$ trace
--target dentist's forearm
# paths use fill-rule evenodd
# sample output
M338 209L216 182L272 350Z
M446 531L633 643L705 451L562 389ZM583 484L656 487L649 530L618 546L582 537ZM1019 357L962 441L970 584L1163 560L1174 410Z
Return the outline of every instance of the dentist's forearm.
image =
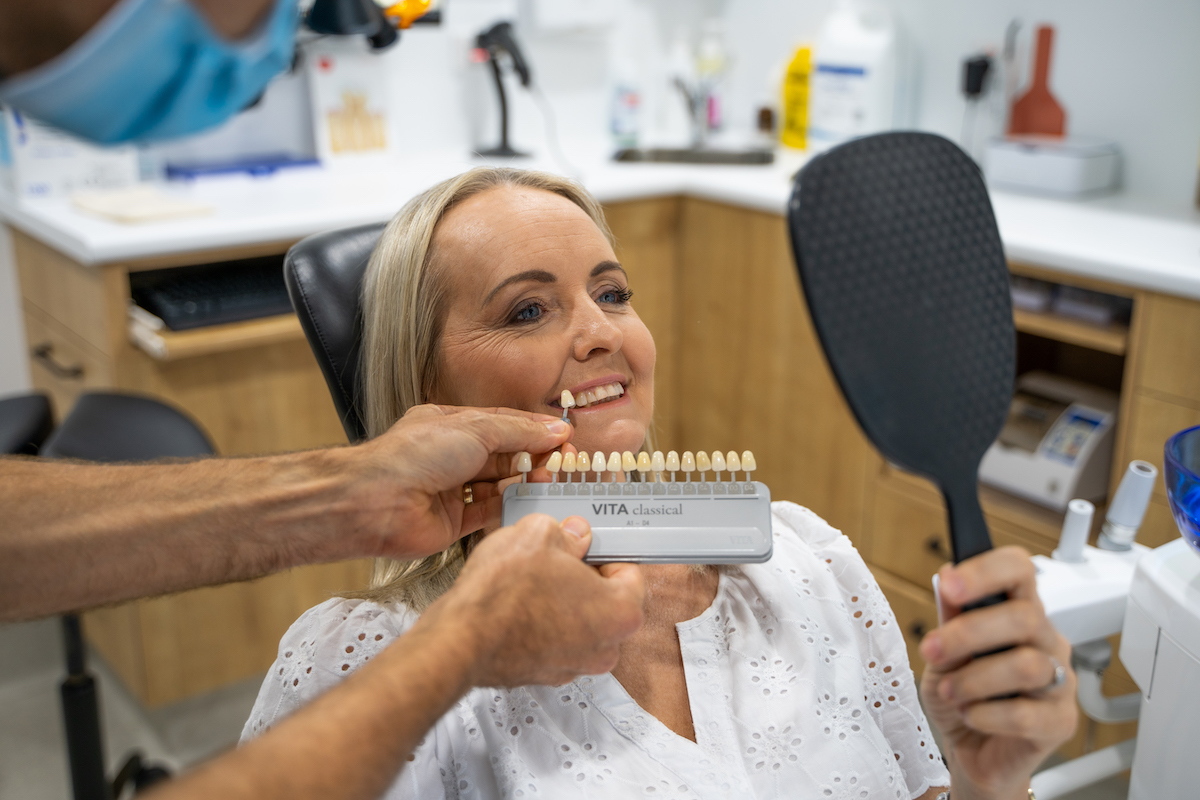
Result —
M353 535L361 520L340 465L351 447L260 458L207 460L139 465L98 465L18 458L0 458L0 622L32 618L229 581L252 578L296 565L366 555L366 545Z

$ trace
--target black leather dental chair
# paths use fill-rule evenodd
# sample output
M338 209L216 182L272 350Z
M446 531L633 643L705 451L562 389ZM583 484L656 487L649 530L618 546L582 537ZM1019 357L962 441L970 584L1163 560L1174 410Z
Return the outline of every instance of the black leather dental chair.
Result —
M292 304L328 385L337 411L350 442L356 442L366 437L365 419L361 411L361 389L358 366L362 328L360 291L368 260L385 226L384 222L309 236L288 250L284 263L285 280Z
M37 455L41 446L53 430L53 414L49 399L45 394L34 393L7 397L0 400L0 455Z
M71 412L40 450L43 457L80 459L97 462L134 462L175 457L199 457L215 453L206 435L188 416L158 401L145 397L115 393L88 393L81 395ZM96 683L86 666L86 655L78 614L73 613L62 616L68 675L61 685L61 697L74 800L109 800L120 797L128 784L137 792L169 776L165 769L143 763L140 753L131 753L111 783L106 774Z

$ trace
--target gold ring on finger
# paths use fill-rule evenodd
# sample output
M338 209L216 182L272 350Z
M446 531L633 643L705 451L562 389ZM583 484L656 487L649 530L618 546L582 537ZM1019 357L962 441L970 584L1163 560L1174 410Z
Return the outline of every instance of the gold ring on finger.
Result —
M462 488L462 500L465 506L472 504L474 500L473 495L473 489L470 483L465 483Z

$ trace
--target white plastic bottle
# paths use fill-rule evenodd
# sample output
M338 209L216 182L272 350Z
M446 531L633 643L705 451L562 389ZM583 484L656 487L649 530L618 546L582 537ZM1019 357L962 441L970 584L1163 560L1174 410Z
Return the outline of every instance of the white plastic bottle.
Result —
M900 78L902 74L901 44L894 20L888 10L863 0L838 0L834 9L822 25L815 44L809 103L809 147L821 151L852 138L892 129L906 122L906 111Z

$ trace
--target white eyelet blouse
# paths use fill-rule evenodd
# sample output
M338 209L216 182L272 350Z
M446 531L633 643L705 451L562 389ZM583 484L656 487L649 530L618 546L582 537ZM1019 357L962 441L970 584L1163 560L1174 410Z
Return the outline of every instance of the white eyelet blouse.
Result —
M788 502L773 504L774 556L768 563L724 569L714 603L699 617L677 625L697 742L678 736L639 706L610 674L584 677L566 685L472 690L430 730L389 790L386 798L723 798L914 798L935 786L949 786L949 777L921 709L901 632L880 589L850 541L810 511ZM333 686L405 632L417 618L409 609L336 598L307 611L287 632L241 737L251 739Z

